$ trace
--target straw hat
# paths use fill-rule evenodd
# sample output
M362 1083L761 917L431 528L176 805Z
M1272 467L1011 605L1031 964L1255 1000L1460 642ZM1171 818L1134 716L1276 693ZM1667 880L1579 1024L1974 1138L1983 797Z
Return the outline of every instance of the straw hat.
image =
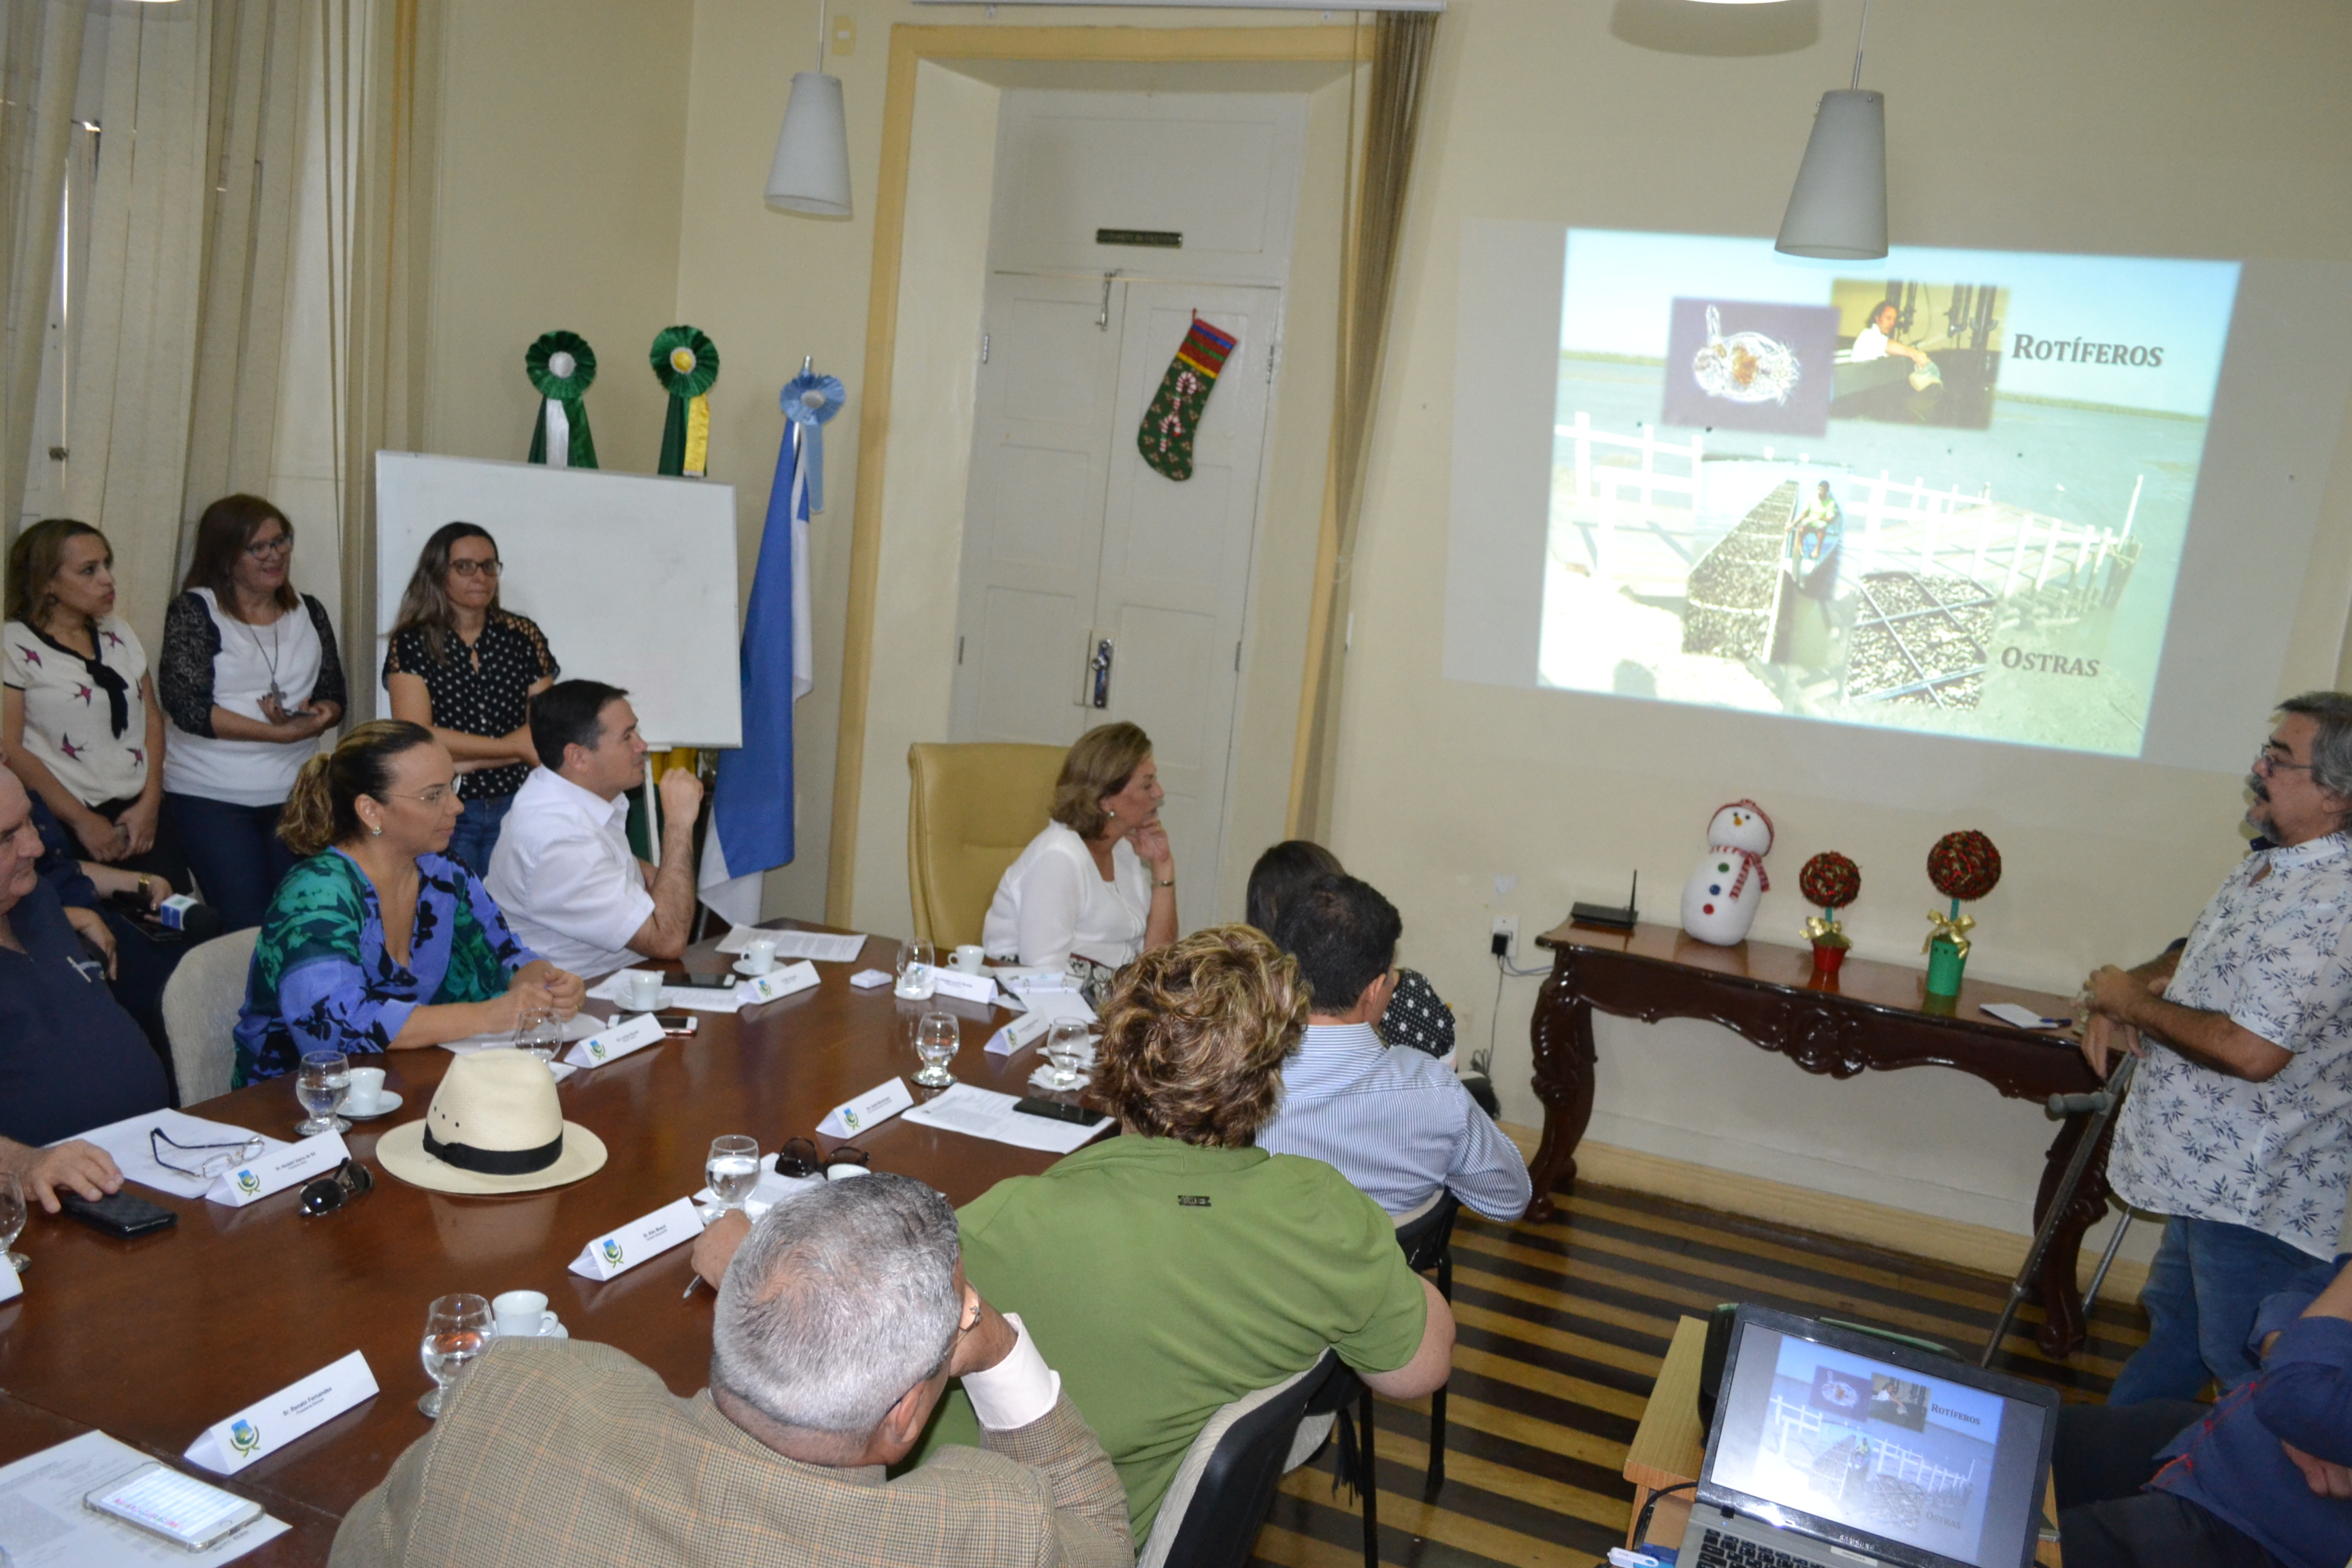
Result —
M424 1120L393 1128L379 1139L375 1153L386 1171L415 1185L441 1192L473 1194L502 1194L540 1190L575 1182L604 1167L607 1150L595 1133L562 1119L554 1079L541 1060L516 1050L493 1048L453 1059Z

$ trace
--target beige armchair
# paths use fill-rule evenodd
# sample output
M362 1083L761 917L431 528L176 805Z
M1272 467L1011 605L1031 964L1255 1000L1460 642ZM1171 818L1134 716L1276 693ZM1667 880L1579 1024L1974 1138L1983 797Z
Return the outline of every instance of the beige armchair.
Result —
M908 753L911 778L908 831L908 867L915 933L942 950L980 941L987 910L1004 871L1047 823L1053 791L1066 752L1064 748L1024 743L915 743Z

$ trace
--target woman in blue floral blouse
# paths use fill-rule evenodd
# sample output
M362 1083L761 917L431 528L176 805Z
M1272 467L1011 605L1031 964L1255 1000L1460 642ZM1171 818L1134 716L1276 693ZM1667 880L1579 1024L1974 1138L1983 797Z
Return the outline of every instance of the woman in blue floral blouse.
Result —
M303 859L282 879L264 921L249 974L247 999L236 1032L237 1084L290 1072L305 1052L333 1049L353 1054L433 1046L478 1034L509 1031L525 1005L545 1005L567 1019L580 1008L583 982L523 947L477 877L445 853L461 812L451 754L422 725L382 720L356 727L333 751L306 763L285 808L278 833Z

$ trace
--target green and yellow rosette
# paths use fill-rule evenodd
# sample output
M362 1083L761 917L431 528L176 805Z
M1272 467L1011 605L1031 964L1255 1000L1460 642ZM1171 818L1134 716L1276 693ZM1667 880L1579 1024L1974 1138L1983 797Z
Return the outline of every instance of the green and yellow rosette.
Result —
M527 462L561 468L597 468L598 464L583 397L595 378L596 358L589 343L573 332L560 330L544 333L525 351L526 374L543 399L541 417L536 421Z
M650 356L654 373L670 398L657 468L658 474L699 478L706 472L709 426L708 393L719 376L719 358L710 339L697 328L681 324L665 328L653 342Z

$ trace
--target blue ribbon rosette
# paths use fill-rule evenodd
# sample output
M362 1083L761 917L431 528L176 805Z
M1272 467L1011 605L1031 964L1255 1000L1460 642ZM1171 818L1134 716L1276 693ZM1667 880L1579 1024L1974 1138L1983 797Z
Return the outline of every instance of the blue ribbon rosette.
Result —
M822 427L836 416L845 402L845 388L839 377L818 374L805 365L803 371L782 386L779 399L785 416L803 428L808 504L812 512L824 509Z

